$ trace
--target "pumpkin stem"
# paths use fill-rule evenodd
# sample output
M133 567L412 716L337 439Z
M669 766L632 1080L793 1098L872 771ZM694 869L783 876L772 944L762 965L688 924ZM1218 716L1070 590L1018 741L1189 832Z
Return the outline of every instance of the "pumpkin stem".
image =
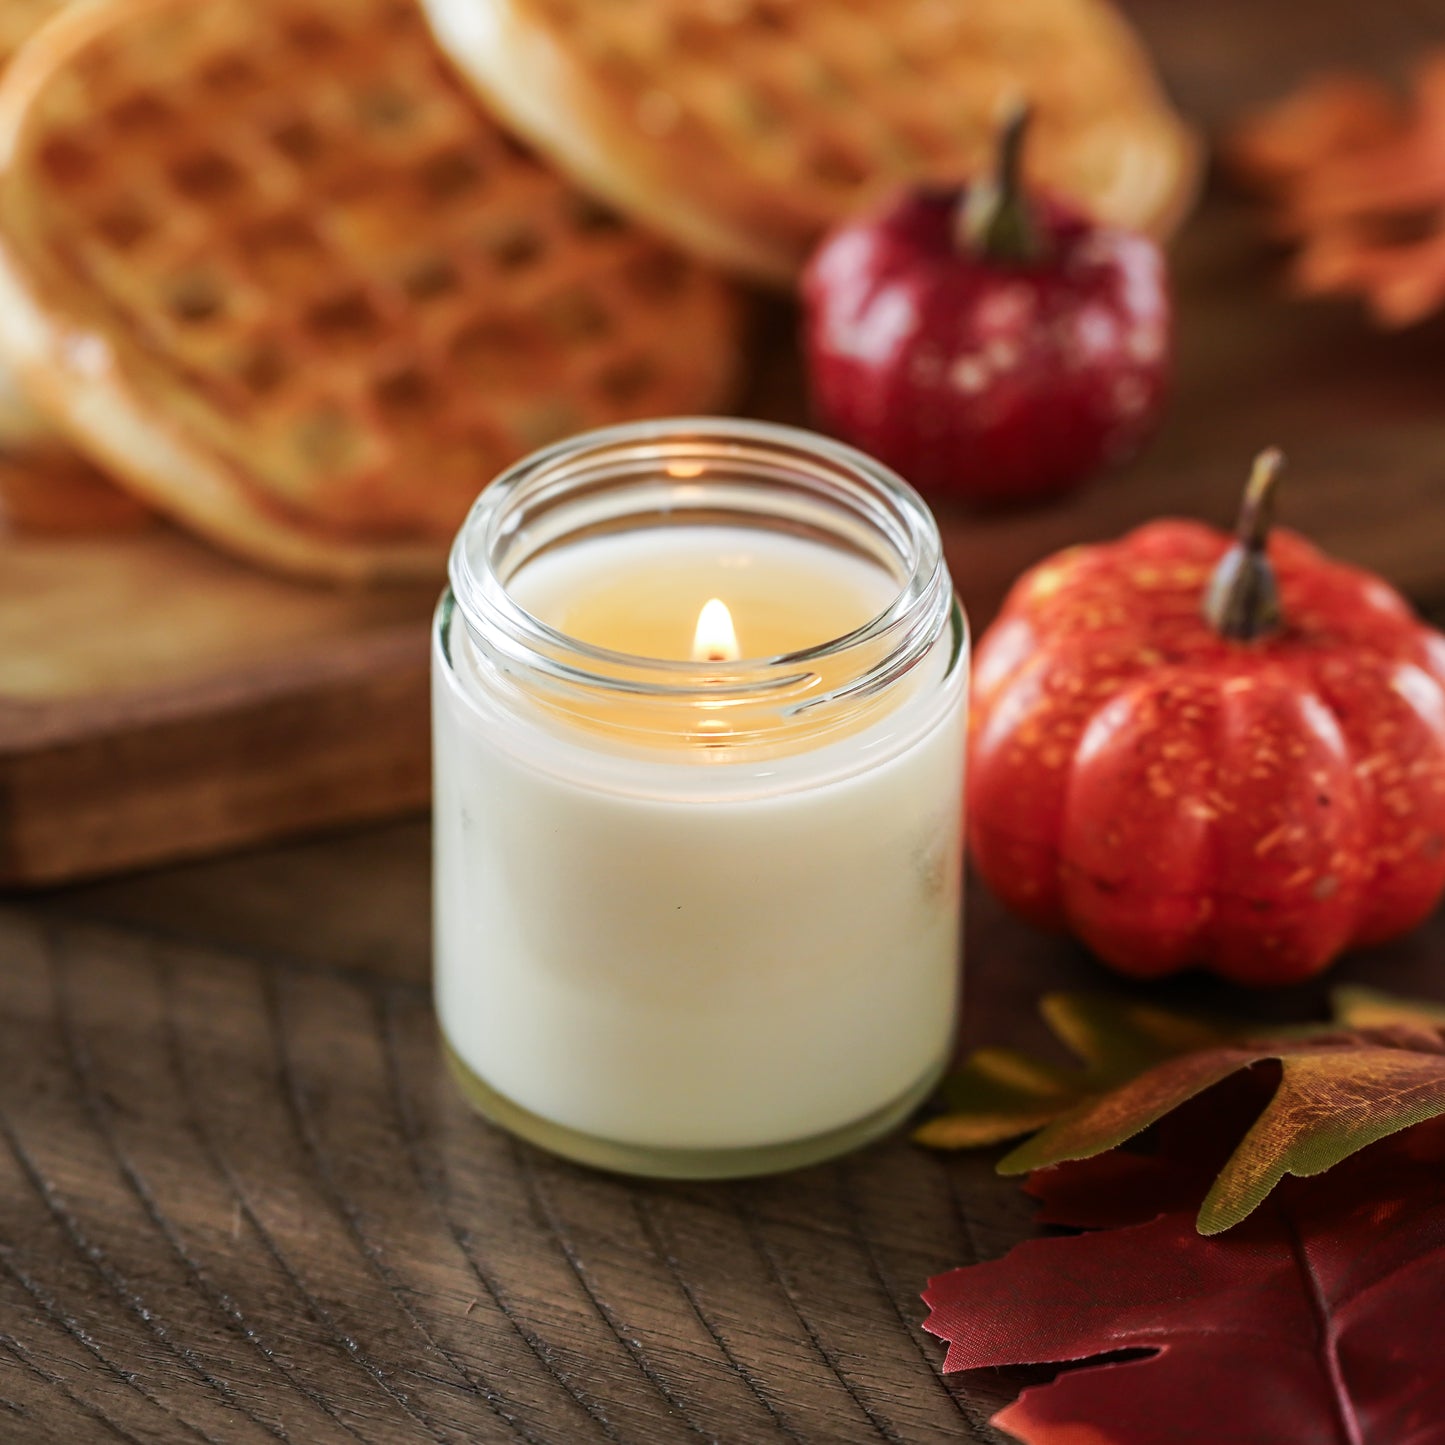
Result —
M958 249L982 259L1007 264L1025 264L1038 260L1043 254L1042 239L1023 184L1021 163L1024 142L1033 116L1032 106L1020 98L1009 105L999 127L991 172L968 185L955 214L954 229Z
M1252 641L1278 631L1282 625L1278 582L1266 548L1273 519L1275 487L1285 459L1278 448L1268 448L1257 456L1247 485L1236 529L1236 541L1219 563L1210 582L1203 604L1204 618L1224 637L1239 641Z

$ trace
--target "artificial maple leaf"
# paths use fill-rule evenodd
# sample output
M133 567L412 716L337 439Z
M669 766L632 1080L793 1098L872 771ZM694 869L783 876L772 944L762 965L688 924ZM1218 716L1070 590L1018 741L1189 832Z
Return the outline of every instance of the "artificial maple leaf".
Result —
M1045 1000L1045 1018L1087 1061L1083 1070L1060 1070L996 1050L973 1055L944 1090L951 1112L922 1127L914 1137L937 1147L963 1147L1039 1130L998 1163L1000 1173L1019 1174L1103 1153L1140 1134L1180 1106L1240 1072L1274 1061L1280 1076L1272 1095L1233 1149L1199 1210L1198 1229L1209 1235L1232 1227L1254 1210L1285 1175L1316 1175L1379 1139L1445 1112L1445 1010L1356 988L1336 995L1337 1021L1379 1020L1379 1026L1341 1030L1339 1023L1260 1036L1260 1029L1199 1022L1159 1011L1066 996ZM1001 1056L1014 1070L1001 1084L993 1061ZM1089 1031L1059 1026L1081 1018L1093 1021Z
M1445 1373L1439 1369L1438 1304L1445 1295L1445 1207L1438 1188L1445 1132L1431 1125L1373 1146L1322 1178L1289 1181L1253 1218L1225 1238L1203 1238L1193 1229L1192 1208L1178 1208L1171 1166L1190 1167L1192 1144L1176 1131L1177 1157L1103 1156L1036 1175L1052 1220L1086 1226L1099 1224L1099 1200L1110 1201L1108 1227L1086 1235L1022 1243L1002 1260L951 1271L928 1281L926 1328L949 1343L945 1371L991 1366L1089 1361L1122 1351L1148 1350L1147 1357L1079 1368L1026 1392L993 1420L1028 1445L1435 1445L1445 1443ZM1129 1169L1128 1190L1120 1190L1119 1163Z
M1347 1028L1368 1028L1399 1024L1413 1025L1434 1023L1445 1026L1445 1006L1420 1000L1404 999L1363 986L1347 985L1332 990L1331 999L1335 1022Z
M1268 184L1286 182L1317 164L1324 156L1341 155L1397 139L1406 126L1406 114L1398 96L1378 80L1345 71L1318 73L1281 100L1242 122L1227 140L1226 155L1236 170L1253 182Z
M1050 1029L1083 1063L1082 1069L1054 1065L1011 1049L987 1048L976 1051L943 1084L940 1097L946 1112L916 1129L916 1141L939 1149L982 1147L1030 1133L1169 1057L1223 1042L1231 1036L1229 1025L1184 1015L1110 995L1054 994L1042 998L1039 1011Z
M1273 1084L1260 1069L1238 1073L1206 1094L1188 1101L1159 1122L1145 1138L1088 1158L1038 1170L1025 1178L1024 1189L1042 1205L1036 1217L1040 1223L1099 1229L1143 1223L1162 1213L1188 1209L1194 1213L1251 1123L1269 1100ZM1438 1122L1421 1128L1445 1127Z
M1416 71L1410 107L1403 106L1385 87L1365 78L1333 75L1316 78L1287 99L1240 124L1226 147L1236 170L1271 197L1273 229L1301 243L1291 276L1296 289L1306 294L1357 293L1365 297L1375 318L1384 326L1404 326L1424 318L1445 302L1445 52L1428 56Z
M1000 1162L1000 1173L1017 1174L1102 1153L1135 1136L1180 1105L1236 1073L1267 1061L1279 1061L1281 1077L1272 1098L1224 1165L1199 1210L1198 1229L1206 1235L1224 1231L1250 1215L1286 1174L1305 1177L1322 1173L1369 1144L1445 1112L1445 1031L1438 1027L1398 1024L1317 1038L1222 1045L1173 1058L1050 1124Z
M1259 1023L1177 1013L1115 995L1058 992L1042 997L1038 1010L1052 1033L1081 1061L1083 1068L1062 1066L1006 1048L988 1047L973 1052L943 1082L938 1096L945 1112L917 1127L915 1141L936 1148L975 1148L1002 1142L1033 1132L1169 1057L1236 1039L1261 1037L1267 1030ZM1445 1009L1360 988L1336 990L1335 1024L1305 1026L1303 1036L1377 1022L1445 1022ZM1345 1000L1360 1011L1359 1016L1343 1012Z

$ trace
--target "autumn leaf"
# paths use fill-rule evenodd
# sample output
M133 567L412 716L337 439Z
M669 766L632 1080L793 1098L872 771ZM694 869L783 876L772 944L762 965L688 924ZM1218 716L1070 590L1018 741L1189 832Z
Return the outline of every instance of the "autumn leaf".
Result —
M1109 995L1055 994L1043 997L1039 1009L1050 1029L1083 1063L1082 1069L1053 1065L1007 1048L985 1048L974 1053L944 1083L940 1096L947 1112L923 1124L913 1135L918 1142L938 1148L971 1148L994 1144L1032 1132L1168 1058L1222 1042L1230 1037L1227 1026Z
M1289 1031L1293 1036L1251 1040L1237 1027L1233 1040L1221 1024L1195 1025L1197 1043L1158 1061L1131 1067L1125 1055L1096 1050L1083 1071L1055 1071L1064 1077L1052 1095L1037 1094L1035 1114L1022 1127L1039 1131L999 1162L1000 1173L1018 1174L1103 1153L1136 1136L1187 1101L1238 1073L1272 1061L1279 1065L1280 1078L1272 1096L1228 1158L1199 1210L1198 1229L1207 1235L1229 1229L1250 1214L1286 1174L1308 1176L1326 1171L1368 1144L1445 1112L1445 1041L1444 1010L1358 989L1340 992L1335 1009L1340 1020L1378 1019L1381 1026L1343 1031L1336 1025ZM968 1141L972 1120L979 1119L979 1143L998 1139L1000 1122L1023 1123L1023 1109L1007 1115L985 1097L980 1081L988 1079L975 1055L966 1065L951 1101L956 1111L919 1130L921 1142L952 1145ZM1184 1040L1186 1019L1163 1015L1177 1031L1158 1037ZM1060 1000L1052 1000L1051 1023L1061 1015Z
M1439 1188L1445 1133L1437 1123L1375 1144L1321 1178L1287 1181L1252 1218L1224 1238L1203 1238L1194 1229L1192 1207L1178 1207L1180 1178L1199 1171L1196 1144L1182 1128L1162 1156L1114 1153L1048 1170L1029 1182L1045 1199L1047 1219L1084 1226L1120 1224L1082 1235L1026 1242L998 1261L953 1270L929 1281L927 1329L949 1343L945 1371L991 1366L1092 1361L1124 1351L1148 1350L1147 1357L1093 1363L1026 1392L993 1420L1027 1445L1337 1445L1441 1445L1445 1440L1445 1373L1439 1369L1439 1304L1445 1297L1445 1207Z
M1445 1005L1418 1000L1407 1000L1362 986L1346 985L1333 990L1331 997L1335 1022L1347 1028L1368 1028L1399 1024L1436 1024L1445 1026Z
M1240 1071L1272 1059L1280 1062L1280 1080L1271 1099L1230 1156L1201 1205L1197 1226L1202 1234L1220 1233L1249 1216L1286 1174L1307 1177L1324 1172L1367 1145L1445 1112L1445 1030L1401 1024L1316 1039L1209 1048L1166 1061L1099 1099L1088 1102L1045 1128L999 1163L1000 1173L1018 1174L1105 1152L1136 1136L1176 1107Z

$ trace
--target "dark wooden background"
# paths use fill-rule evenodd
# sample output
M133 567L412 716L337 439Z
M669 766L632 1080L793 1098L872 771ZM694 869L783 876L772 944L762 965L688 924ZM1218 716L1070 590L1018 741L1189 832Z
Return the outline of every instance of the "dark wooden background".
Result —
M922 1331L918 1292L928 1274L1002 1252L1031 1230L1026 1200L981 1157L936 1157L896 1139L834 1164L769 1180L723 1185L640 1185L576 1169L514 1142L466 1114L439 1070L428 992L428 832L418 821L0 904L0 1441L755 1441L994 1440L985 1419L1029 1377L1005 1372L941 1378L941 1347ZM1138 467L1189 480L1203 514L1226 517L1245 455L1266 440L1284 443L1305 478L1358 524L1362 555L1389 556L1395 577L1433 611L1445 603L1445 324L1382 339L1348 306L1292 307L1273 294L1274 264L1243 205L1217 189L1178 247L1183 339L1178 403L1164 435ZM1441 3L1132 0L1183 105L1212 126L1326 61L1394 68L1445 29ZM1047 988L1106 986L1109 980L1073 947L1015 925L975 886L968 929L967 1040L1041 1043L1033 1002ZM980 622L1009 575L1048 547L1144 519L1114 512L1106 483L1086 500L1037 515L1020 556L996 556L960 518L948 522L953 563ZM1445 998L1445 920L1412 939L1345 964L1335 976ZM1324 985L1249 1000L1192 979L1155 996L1302 1017L1323 1006ZM1373 483L1385 478L1394 502L1382 510Z

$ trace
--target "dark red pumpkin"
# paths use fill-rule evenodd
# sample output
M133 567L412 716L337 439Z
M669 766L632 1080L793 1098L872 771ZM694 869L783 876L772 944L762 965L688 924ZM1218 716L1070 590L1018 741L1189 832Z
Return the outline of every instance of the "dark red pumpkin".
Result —
M1236 540L1199 523L1167 519L1143 527L1113 544L1068 549L1022 576L980 646L976 665L969 797L971 854L980 873L1008 904L1038 923L1068 928L1118 971L1147 979L1199 964L1242 984L1281 984L1315 975L1347 947L1384 941L1419 924L1445 893L1445 637L1420 622L1396 592L1374 575L1330 560L1294 533L1267 530L1279 456L1269 452L1256 464Z

